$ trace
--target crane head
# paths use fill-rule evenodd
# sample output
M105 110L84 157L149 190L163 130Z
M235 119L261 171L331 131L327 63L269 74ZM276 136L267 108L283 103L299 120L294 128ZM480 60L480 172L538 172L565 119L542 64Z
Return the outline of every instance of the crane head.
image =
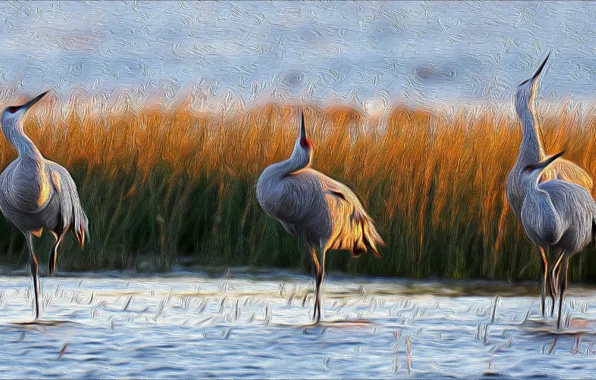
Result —
M45 91L45 92L32 99L25 103L21 105L15 106L9 106L4 109L2 116L3 122L6 118L13 119L17 118L26 113L28 109L29 109L46 95L50 91Z
M17 106L10 106L5 109L5 111L11 113L15 113L21 110L27 110L30 108L45 96L49 91L46 91L41 94L27 102L21 105Z
M300 134L300 145L302 148L310 151L313 147L311 142L308 138L306 133L304 117L304 113L302 111L301 113Z
M522 172L524 175L537 174L541 173L542 171L558 158L562 156L565 152L564 150L543 160L535 164L532 164L525 166Z
M543 71L546 64L550 56L550 52L541 64L532 76L532 77L520 83L517 88L515 99L518 112L531 106L535 95L538 81L538 79Z
M303 168L309 166L312 160L313 152L313 147L310 141L307 136L304 118L304 114L305 113L301 112L300 119L300 127L299 134L296 140L292 154L289 160L293 161L297 167Z
M549 52L544 60L532 76L532 77L520 83L519 87L520 86L531 82L532 84L538 79L544 68L550 56L550 52Z

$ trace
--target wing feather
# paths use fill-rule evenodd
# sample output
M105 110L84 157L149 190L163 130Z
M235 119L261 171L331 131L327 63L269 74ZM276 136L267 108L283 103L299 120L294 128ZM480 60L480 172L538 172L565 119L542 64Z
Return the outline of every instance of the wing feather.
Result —
M70 174L65 168L58 164L50 161L47 166L55 194L58 199L61 221L63 230L72 229L81 247L84 246L86 235L88 235L88 220L80 201L76 185Z

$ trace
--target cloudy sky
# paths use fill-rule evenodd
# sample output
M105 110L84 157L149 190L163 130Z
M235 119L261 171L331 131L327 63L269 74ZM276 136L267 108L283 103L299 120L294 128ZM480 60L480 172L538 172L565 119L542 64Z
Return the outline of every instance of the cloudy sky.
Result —
M528 76L550 50L554 53L542 82L541 96L545 98L593 98L596 91L596 38L595 27L596 9L591 2L473 2L294 2L151 2L43 2L26 3L0 2L0 86L14 86L26 92L38 92L51 86L61 96L75 90L106 92L127 87L140 93L157 92L169 97L191 86L211 95L232 92L248 100L261 95L283 98L315 97L319 99L356 98L363 100L373 98L451 101L456 100L509 100L516 84Z

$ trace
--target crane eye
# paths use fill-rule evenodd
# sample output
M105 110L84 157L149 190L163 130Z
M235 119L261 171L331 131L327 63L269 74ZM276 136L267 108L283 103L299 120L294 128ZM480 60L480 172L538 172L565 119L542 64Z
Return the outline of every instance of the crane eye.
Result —
M312 148L312 144L308 138L303 138L302 140L301 138L300 144L303 148L307 149L311 149Z
M8 107L7 110L10 114L11 112L11 114L16 112L17 111L17 107L11 106L12 107Z

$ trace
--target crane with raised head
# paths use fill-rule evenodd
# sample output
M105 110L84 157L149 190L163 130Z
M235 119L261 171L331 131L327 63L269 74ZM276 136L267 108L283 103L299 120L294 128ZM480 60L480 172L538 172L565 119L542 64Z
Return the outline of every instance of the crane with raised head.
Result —
M579 184L557 179L540 183L540 176L546 168L565 152L561 152L553 156L534 164L529 164L523 168L520 176L521 184L525 192L521 209L521 221L529 238L534 244L542 249L554 249L557 253L557 259L551 271L553 277L558 266L562 265L561 270L562 279L558 280L559 290L559 305L557 327L560 328L564 297L567 286L568 265L569 259L572 255L584 249L589 243L594 242L596 230L596 203L588 190Z
M522 131L522 137L516 161L506 180L506 194L507 200L516 218L520 221L522 204L525 194L525 190L521 183L520 173L526 166L543 160L545 155L541 140L541 134L534 113L534 100L538 84L538 80L549 58L549 54L535 72L531 78L520 83L515 94L515 107L516 113L521 123ZM574 163L564 159L559 159L541 172L540 180L559 179L579 184L590 191L593 187L593 180L587 172ZM558 277L553 274L550 283L547 278L549 272L548 255L544 247L538 247L541 258L541 305L542 315L545 315L545 304L546 292L548 288L552 302L551 309L553 312L556 294L556 284L551 283Z
M50 256L49 269L51 275L55 275L58 248L66 235L71 229L82 248L88 231L88 221L80 201L76 185L68 171L60 165L45 158L24 130L24 119L29 109L47 94L47 91L22 105L6 107L1 114L1 126L4 135L17 151L19 156L0 174L0 209L6 218L16 226L25 236L29 254L29 260L35 299L35 318L39 319L39 292L38 263L33 244L33 236L41 237L44 230L50 231L55 239Z
M265 213L279 221L287 232L305 241L311 254L313 264L315 284L315 298L313 318L317 324L321 317L322 285L325 274L325 257L328 250L348 250L357 258L369 248L378 257L377 244L385 245L376 229L372 219L367 213L356 195L345 185L310 167L313 153L313 145L307 136L303 113L301 113L300 131L291 156L286 160L268 166L262 173L257 181L256 190L257 199Z

